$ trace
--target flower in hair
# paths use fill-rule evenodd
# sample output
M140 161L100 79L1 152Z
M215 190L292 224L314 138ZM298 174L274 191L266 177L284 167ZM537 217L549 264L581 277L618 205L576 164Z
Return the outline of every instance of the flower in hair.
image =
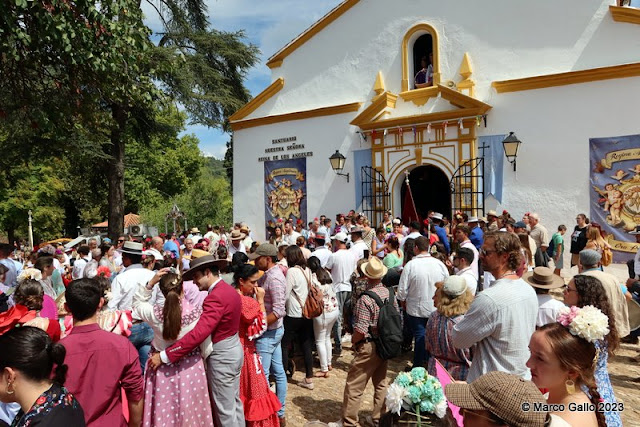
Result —
M18 282L22 282L28 280L34 280L38 281L42 280L42 275L41 271L35 268L25 268L27 269L23 269L17 279Z
M111 273L110 269L106 266L99 266L97 269L97 276L100 276L105 278L109 278L111 277Z
M557 318L558 322L568 328L571 334L582 338L591 343L603 339L609 333L608 322L608 317L597 308L593 306L589 305L579 308L574 306L570 308L566 307L561 310Z

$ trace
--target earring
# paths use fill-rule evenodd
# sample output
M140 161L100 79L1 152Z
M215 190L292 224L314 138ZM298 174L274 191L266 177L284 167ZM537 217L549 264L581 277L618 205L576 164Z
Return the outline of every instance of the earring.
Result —
M15 390L14 389L10 390L9 391L9 387L13 386L12 385L12 383L10 382L7 383L7 388L6 393L11 395L14 394Z
M575 392L575 385L574 381L570 380L566 380L565 382L565 386L568 394L574 394Z

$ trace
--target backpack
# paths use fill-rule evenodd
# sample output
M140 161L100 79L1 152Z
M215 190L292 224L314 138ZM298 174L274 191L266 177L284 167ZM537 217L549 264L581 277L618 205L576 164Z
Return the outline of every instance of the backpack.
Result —
M546 251L548 256L552 259L555 255L555 247L554 240L552 237L551 241L550 241Z
M307 280L308 288L308 295L303 305L295 291L292 291L302 308L303 317L307 319L312 319L321 315L324 309L324 299L322 290L314 284L312 284L310 279L304 274L304 270L300 269Z
M387 288L389 291L389 297L383 302L377 294L371 291L366 291L361 295L367 295L374 300L380 309L377 325L377 335L373 333L371 325L369 331L376 346L376 352L381 359L386 360L399 356L401 353L403 338L402 317L396 308L393 303L395 296L392 288Z

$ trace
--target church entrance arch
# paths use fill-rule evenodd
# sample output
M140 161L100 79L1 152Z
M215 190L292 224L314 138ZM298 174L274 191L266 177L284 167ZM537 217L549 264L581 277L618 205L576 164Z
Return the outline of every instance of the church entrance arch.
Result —
M427 164L413 169L409 174L409 179L411 190L418 215L423 219L427 217L429 211L441 212L444 216L450 216L451 208L451 191L449 179L446 173L438 167L432 164ZM403 182L401 189L401 193L402 213L404 210L405 198L407 187Z

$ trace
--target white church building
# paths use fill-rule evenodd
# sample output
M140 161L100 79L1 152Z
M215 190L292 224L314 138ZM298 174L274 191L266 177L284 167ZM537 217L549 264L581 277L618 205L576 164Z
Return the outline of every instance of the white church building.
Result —
M518 219L526 212L537 212L551 233L560 223L572 230L576 213L590 213L592 197L590 139L640 134L640 9L617 6L614 1L596 0L478 1L346 0L272 56L267 63L272 72L272 83L230 118L234 142L234 220L250 223L258 236L264 237L266 223L283 214L307 221L324 214L333 219L336 213L352 209L365 212L375 224L387 208L400 217L407 176L419 215L433 209L447 216L458 210L482 217L489 209L507 210ZM431 58L432 86L418 88L415 81L423 58ZM505 157L502 141L512 131L521 143L516 157ZM328 158L337 152L345 158L344 169L337 175ZM635 221L640 223L640 205Z

